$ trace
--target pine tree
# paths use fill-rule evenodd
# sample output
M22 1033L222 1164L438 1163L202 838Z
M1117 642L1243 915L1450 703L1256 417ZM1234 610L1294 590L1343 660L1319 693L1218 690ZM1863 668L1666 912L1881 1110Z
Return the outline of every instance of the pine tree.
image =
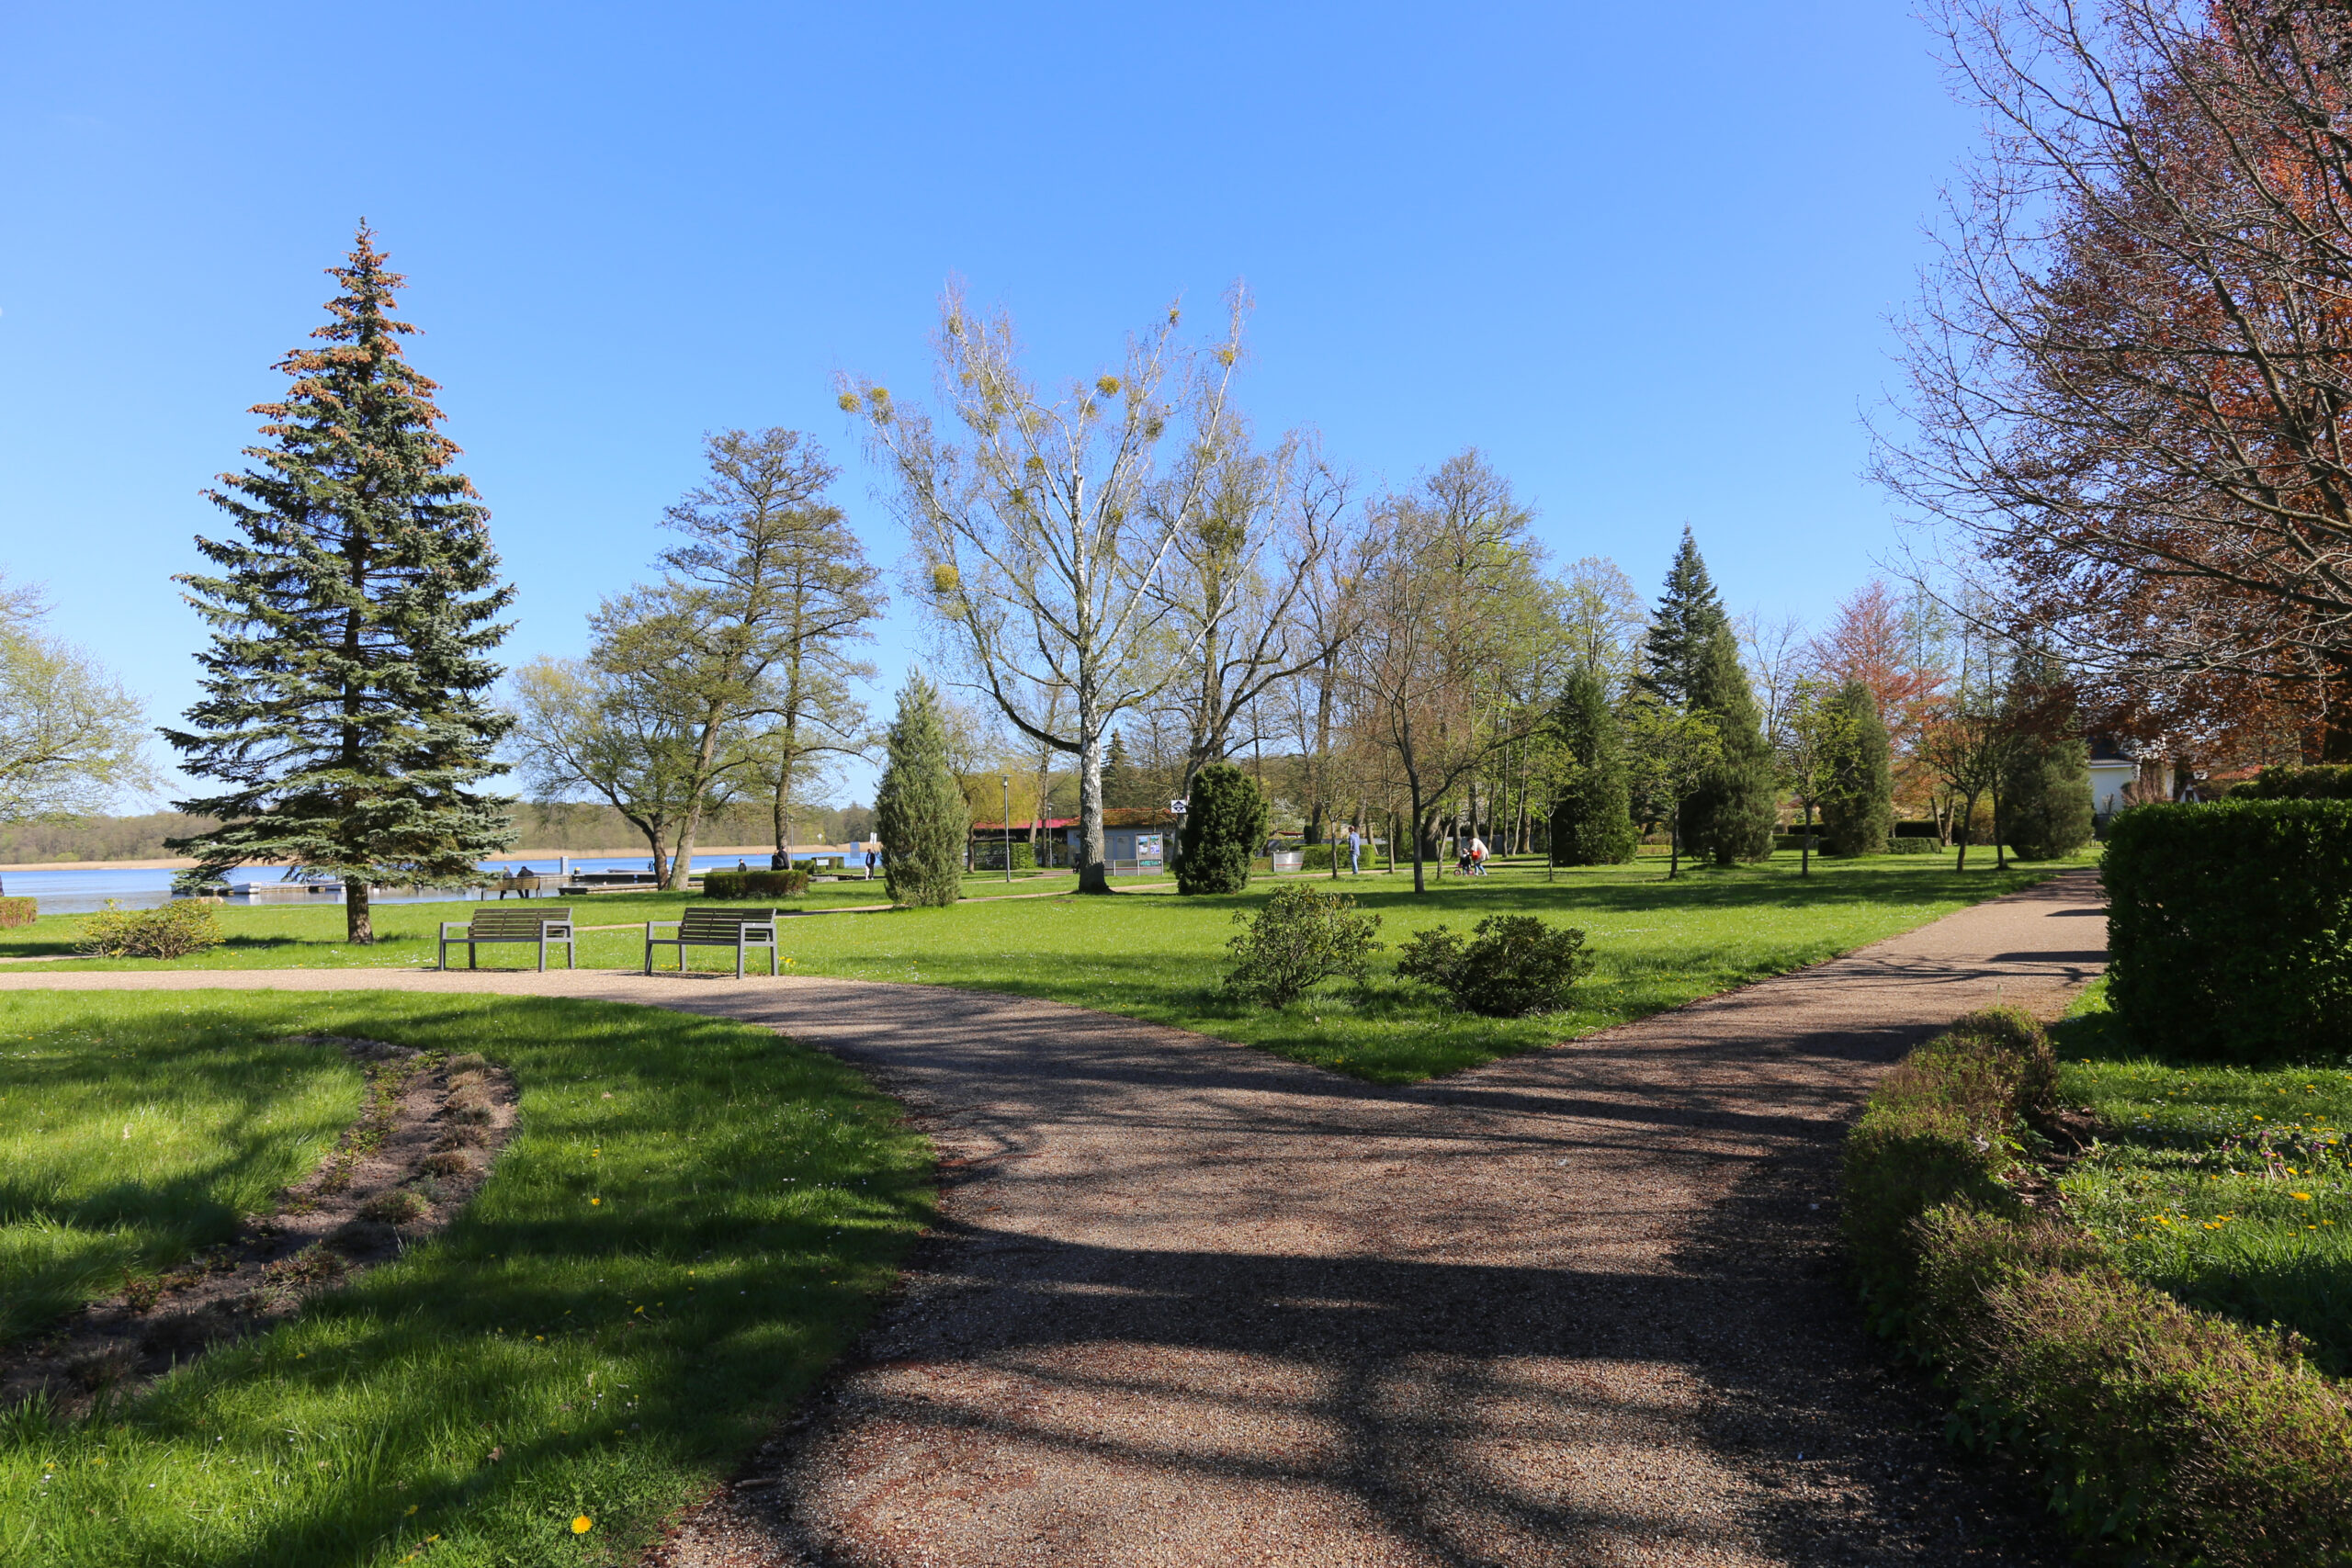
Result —
M1106 807L1117 808L1136 806L1136 784L1122 735L1114 728L1111 733L1102 764L1102 799Z
M459 449L440 432L435 383L406 364L398 339L416 329L390 313L401 284L363 222L345 265L329 270L342 287L313 347L293 350L277 367L293 382L283 400L257 406L266 444L245 449L256 465L204 493L234 520L241 538L196 541L220 574L178 577L211 634L187 730L164 730L187 773L226 782L224 793L175 803L178 810L223 819L220 829L168 843L198 861L191 878L216 878L245 861L284 862L339 876L345 886L347 940L371 943L370 884L470 880L481 858L511 845L510 802L474 788L499 769L492 752L512 724L486 698L502 671L489 656L508 630L494 618L510 601L476 491L450 464Z
M1213 762L1203 767L1195 775L1187 797L1188 807L1180 829L1180 854L1176 867L1180 892L1186 895L1241 892L1247 886L1253 858L1266 840L1270 808L1264 791L1250 774L1230 762Z
M1828 852L1845 856L1883 853L1894 824L1891 743L1872 690L1859 680L1848 682L1831 700L1840 713L1829 730L1836 738L1828 762L1833 784L1821 801Z
M2007 704L2019 732L1996 792L2001 836L2021 859L2058 859L2080 850L2093 837L2093 809L2087 751L2063 666L2043 655L2021 655L2013 671Z
M1681 809L1682 837L1693 853L1710 855L1720 864L1768 857L1778 808L1773 758L1738 652L1734 634L1690 530L1686 528L1645 642L1645 665L1639 686L1671 709L1704 714L1713 720L1722 757Z
M1621 724L1609 705L1603 682L1589 667L1572 672L1554 714L1557 737L1573 767L1568 783L1556 794L1551 809L1550 838L1553 863L1569 865L1621 863L1634 858L1640 834L1633 821Z
M900 692L896 716L886 737L886 763L875 801L875 832L883 848L886 883L893 903L909 906L945 906L956 902L969 827L968 806L950 764L947 733L935 688L920 674L912 674Z

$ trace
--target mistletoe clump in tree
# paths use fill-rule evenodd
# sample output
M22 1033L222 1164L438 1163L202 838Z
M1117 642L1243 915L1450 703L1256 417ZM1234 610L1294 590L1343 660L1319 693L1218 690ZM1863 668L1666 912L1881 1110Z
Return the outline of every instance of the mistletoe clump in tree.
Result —
M885 878L892 902L907 906L946 906L956 902L969 823L968 807L949 761L948 736L935 688L918 673L900 691L896 717L886 737L887 761L875 802L876 835L883 846Z
M1181 894L1237 893L1246 888L1254 854L1266 839L1270 810L1265 794L1254 778L1231 762L1215 762L1203 767L1194 776L1180 833L1180 852L1176 871Z
M210 627L198 703L187 711L188 729L164 731L188 773L223 782L222 793L175 803L176 810L221 819L220 829L166 843L198 860L191 879L211 880L243 862L288 863L338 877L345 886L347 940L372 943L369 886L470 879L481 859L513 843L508 800L477 791L498 768L493 750L512 723L486 700L502 670L489 657L508 628L494 619L510 601L476 491L450 464L459 450L440 430L435 384L406 363L398 340L417 329L390 313L401 284L363 222L345 265L329 270L342 287L311 347L293 351L277 366L293 382L283 400L256 406L266 445L246 448L255 465L205 493L235 521L238 537L196 542L219 573L180 575L187 599Z

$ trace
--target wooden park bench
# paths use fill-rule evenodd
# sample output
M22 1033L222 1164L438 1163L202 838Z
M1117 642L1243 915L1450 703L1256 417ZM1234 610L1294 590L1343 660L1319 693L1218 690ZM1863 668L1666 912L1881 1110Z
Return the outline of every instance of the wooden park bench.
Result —
M536 943L538 948L538 969L546 970L548 947L560 943L566 948L567 967L576 966L573 928L569 907L526 908L479 908L469 922L441 922L440 966L447 970L449 947L463 944L469 951L469 969L477 967L477 946L490 943Z
M775 909L710 906L686 906L680 920L649 920L646 924L645 974L653 974L654 947L670 944L678 948L678 968L682 973L686 967L685 951L690 947L713 947L734 950L737 978L744 975L746 953L763 947L769 951L772 976L779 973ZM656 936L656 926L676 925L675 936Z
M537 874L526 870L519 873L511 871L502 874L496 885L499 899L503 900L510 891L526 899L532 897L542 886L542 879Z

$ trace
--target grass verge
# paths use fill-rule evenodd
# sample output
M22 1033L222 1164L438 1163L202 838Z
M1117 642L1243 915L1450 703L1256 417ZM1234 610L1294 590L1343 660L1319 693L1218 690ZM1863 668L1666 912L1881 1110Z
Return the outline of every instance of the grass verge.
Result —
M794 973L1012 991L1187 1028L1381 1083L1407 1083L1531 1051L1840 954L2091 860L1957 873L1940 856L1816 861L1804 877L1793 852L1753 865L1691 868L1669 883L1656 861L1590 869L1508 865L1479 880L1444 879L1417 897L1404 876L1342 877L1335 885L1382 918L1385 943L1368 983L1329 982L1283 1010L1261 1010L1219 989L1235 914L1254 912L1277 881L1261 876L1238 896L1182 898L1170 892L1106 898L1034 898L790 921L780 936ZM1584 929L1599 964L1564 1013L1498 1021L1457 1013L1440 997L1396 979L1395 951L1406 937L1442 923L1462 931L1487 914L1528 914ZM463 918L471 905L379 906L378 945L356 951L342 944L340 909L225 909L231 945L171 964L78 959L49 968L430 966L434 921ZM582 924L673 918L684 900L673 896L615 896L580 903ZM642 963L642 928L583 936L580 962L593 967L634 968ZM0 933L0 954L69 952L73 917L51 917L26 930ZM514 965L525 949L485 959ZM1035 880L1037 889L1069 885L1057 876Z
M480 1051L515 1075L522 1128L474 1201L447 1232L313 1303L298 1321L185 1366L141 1396L70 1425L34 1406L0 1416L0 1562L14 1565L620 1562L633 1559L670 1515L723 1477L861 1326L929 1213L928 1152L889 1105L840 1064L760 1030L654 1010L546 999L343 993L194 997L20 993L0 997L0 1093L98 1097L130 1070L173 1076L179 1042L199 1038L279 1067L289 1103L311 1092L269 1043L298 1032L356 1035L442 1051ZM183 1189L216 1174L200 1161L122 1188L126 1209L168 1220ZM0 1143L0 1179L10 1181L37 1140ZM224 1211L253 1201L258 1178L215 1191Z
M2064 1083L2048 1037L2021 1013L1975 1014L1899 1065L1873 1093L1846 1145L1843 1223L1867 1306L1875 1324L1936 1369L1954 1401L1953 1433L1967 1443L2010 1450L2041 1473L2054 1509L2085 1540L2135 1562L2248 1568L2343 1562L2352 1551L2352 1426L2342 1385L2323 1373L2295 1336L2191 1306L2120 1268L2109 1238L2026 1200L2039 1181L2034 1155L2055 1128Z

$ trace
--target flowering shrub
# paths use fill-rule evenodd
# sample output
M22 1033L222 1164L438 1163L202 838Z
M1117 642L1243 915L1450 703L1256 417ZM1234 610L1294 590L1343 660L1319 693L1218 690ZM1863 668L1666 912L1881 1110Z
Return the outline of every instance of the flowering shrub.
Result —
M108 899L106 908L84 920L77 941L77 952L108 957L178 958L219 945L226 939L212 904L177 899L153 909L126 910Z
M1589 972L1596 960L1583 946L1584 933L1579 929L1551 926L1532 916L1494 916L1478 921L1468 942L1442 925L1417 934L1400 947L1398 975L1443 991L1464 1010L1494 1017L1514 1017L1563 1009L1576 982Z
M1253 918L1246 912L1235 914L1233 922L1249 928L1227 943L1233 961L1223 981L1227 989L1270 1007L1283 1007L1323 979L1336 975L1363 980L1368 956L1383 945L1374 939L1381 917L1357 912L1353 897L1292 882L1278 888Z

